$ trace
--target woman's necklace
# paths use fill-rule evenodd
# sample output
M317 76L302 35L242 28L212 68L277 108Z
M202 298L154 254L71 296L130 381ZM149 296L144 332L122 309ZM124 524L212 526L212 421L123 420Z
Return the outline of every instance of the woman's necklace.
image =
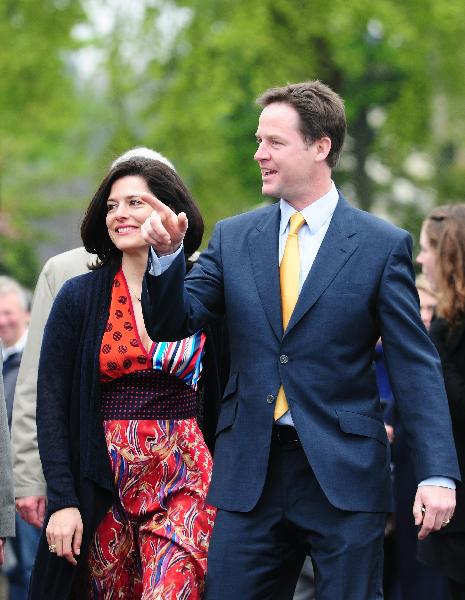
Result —
M141 302L141 296L138 296L130 286L128 284L128 287L130 291L136 299L137 301Z

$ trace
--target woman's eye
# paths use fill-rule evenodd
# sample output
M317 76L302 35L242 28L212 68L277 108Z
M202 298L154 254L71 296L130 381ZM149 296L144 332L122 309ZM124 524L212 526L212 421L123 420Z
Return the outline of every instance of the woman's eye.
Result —
M141 205L142 203L142 201L138 198L134 198L130 200L130 204L134 206L137 205Z
M109 212L115 208L117 206L114 204L107 204L107 212Z

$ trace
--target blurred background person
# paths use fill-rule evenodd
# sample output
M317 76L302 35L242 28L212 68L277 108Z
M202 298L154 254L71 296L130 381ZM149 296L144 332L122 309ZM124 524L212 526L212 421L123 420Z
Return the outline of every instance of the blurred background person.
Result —
M465 204L453 204L435 208L423 223L420 236L420 252L416 260L422 267L422 271L437 294L436 317L431 321L430 335L437 348L441 359L452 421L453 431L462 479L465 480ZM442 529L419 543L418 550L419 559L442 572L448 579L449 591L453 600L465 600L465 485L457 487L457 500L456 509L451 521L444 524Z
M25 290L12 278L5 276L0 276L0 339L2 347L3 361L3 377L9 428L11 426L11 422L16 381L23 351L28 333L29 311L29 298ZM13 565L4 571L8 579L10 600L26 600L30 577L40 534L40 530L36 527L25 522L16 515L16 537L10 541L13 561Z
M425 275L421 274L416 277L416 285L419 297L421 318L427 330L430 330L431 322L435 313L437 302L437 294Z
M15 279L5 276L0 276L0 338L3 360L3 376L9 428L11 427L14 393L18 371L23 350L27 340L29 317L29 306L28 295Z
M416 491L416 482L411 453L406 432L396 414L394 401L394 421L395 434L393 448L395 512L394 559L394 583L387 600L413 600L427 598L431 600L447 600L448 596L447 586L445 578L435 570L419 562L416 556L418 531L413 521L411 507ZM429 329L436 305L436 295L429 282L424 275L420 274L416 279L416 285L419 296L421 317L426 328Z
M13 489L10 456L9 434L3 385L2 368L3 363L1 352L0 355L0 567L4 561L4 547L6 538L14 535L15 527L15 520L13 496Z

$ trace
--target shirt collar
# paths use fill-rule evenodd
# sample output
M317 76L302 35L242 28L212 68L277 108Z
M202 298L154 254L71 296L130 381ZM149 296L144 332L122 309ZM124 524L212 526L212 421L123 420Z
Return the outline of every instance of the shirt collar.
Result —
M3 357L3 361L5 361L11 356L15 354L19 353L23 351L27 340L28 330L26 330L18 341L12 346L7 347L0 345Z
M339 198L339 194L332 180L330 190L323 196L302 210L301 213L303 215L311 233L315 234L320 228L332 215L336 207ZM281 197L280 202L281 219L280 226L280 235L283 235L288 225L290 218L297 210Z

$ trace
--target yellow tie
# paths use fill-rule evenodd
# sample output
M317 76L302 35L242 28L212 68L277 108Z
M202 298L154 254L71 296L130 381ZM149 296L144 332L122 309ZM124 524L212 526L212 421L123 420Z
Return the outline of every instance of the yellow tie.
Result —
M280 279L283 329L286 330L288 324L297 301L299 294L300 272L300 258L298 238L298 232L305 222L304 218L300 212L296 212L291 216L289 232L284 251L280 267ZM274 415L275 420L279 419L288 409L288 405L283 387L282 385L279 390L275 406Z

